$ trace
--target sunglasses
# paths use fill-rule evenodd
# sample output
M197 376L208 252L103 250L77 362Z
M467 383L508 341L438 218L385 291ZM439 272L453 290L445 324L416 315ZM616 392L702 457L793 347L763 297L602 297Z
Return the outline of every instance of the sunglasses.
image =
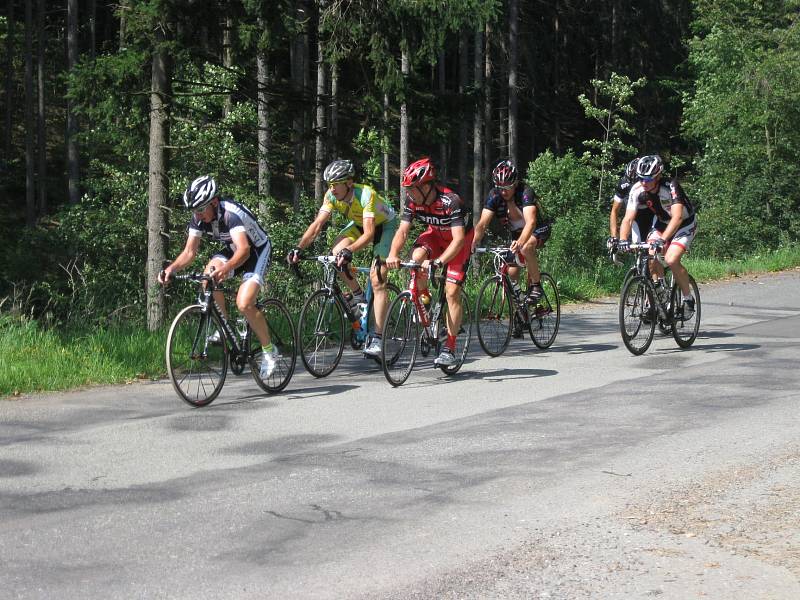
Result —
M515 182L514 184L512 184L504 186L495 186L500 190L511 190L515 188L516 184Z
M649 183L655 181L658 176L653 176L651 177L640 177L639 180L645 183Z

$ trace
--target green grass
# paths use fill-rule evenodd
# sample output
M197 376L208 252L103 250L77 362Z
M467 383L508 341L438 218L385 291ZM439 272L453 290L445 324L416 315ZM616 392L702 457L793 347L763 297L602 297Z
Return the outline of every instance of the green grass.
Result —
M0 317L0 397L33 392L63 390L87 385L122 383L137 379L162 377L165 373L164 354L166 331L151 332L131 325L89 330L82 326L58 330L41 326L37 322L7 315ZM707 281L751 273L785 270L800 265L800 245L760 253L744 259L720 260L691 256L684 263L698 281ZM594 272L572 272L567 268L549 265L545 255L543 267L555 277L564 303L583 301L602 296L617 294L626 269L612 265L606 260L598 260ZM474 298L481 280L488 274L489 264L472 274L467 282L467 291ZM289 307L296 319L299 307Z
M152 333L145 330L122 327L111 329L98 329L90 332L77 330L62 332L43 328L36 322L7 316L0 319L0 397L31 392L61 390L92 384L121 383L141 378L159 377L165 373L164 354L165 332L161 331Z

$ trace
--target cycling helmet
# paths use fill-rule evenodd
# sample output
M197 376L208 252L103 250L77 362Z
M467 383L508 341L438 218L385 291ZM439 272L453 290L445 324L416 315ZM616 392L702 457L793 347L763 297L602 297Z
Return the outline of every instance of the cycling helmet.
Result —
M354 178L355 174L355 170L352 161L348 160L337 159L329 164L325 169L323 175L324 180L329 183L339 182Z
M425 157L411 164L404 170L401 182L401 187L410 187L419 184L434 181L436 178L435 168L429 157Z
M645 181L649 181L660 175L664 169L663 161L659 155L649 155L639 159L636 169L636 175L641 179Z
M183 197L183 201L186 208L194 211L198 211L206 207L217 195L217 185L214 179L210 175L205 175L197 178L191 183L184 193Z
M635 158L627 164L625 171L625 175L632 180L637 174L637 167L639 162L639 158Z
M507 187L516 183L518 179L518 173L513 161L510 159L502 159L497 163L492 172L492 180L495 186L502 187Z

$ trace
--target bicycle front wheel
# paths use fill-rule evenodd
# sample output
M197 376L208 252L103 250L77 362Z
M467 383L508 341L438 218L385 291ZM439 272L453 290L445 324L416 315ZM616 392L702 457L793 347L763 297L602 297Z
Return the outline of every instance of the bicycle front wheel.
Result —
M654 297L652 289L646 280L640 276L635 276L629 280L622 292L619 309L619 322L623 343L630 352L635 355L641 355L647 350L653 340L657 318Z
M541 349L547 349L552 345L557 335L560 323L560 298L555 280L549 274L542 272L540 282L544 292L535 305L528 305L530 321L530 336L535 345Z
M385 377L390 384L396 387L402 385L408 378L414 366L419 345L420 327L416 310L409 291L400 294L391 302L383 328L381 361Z
M688 348L693 344L698 334L701 315L701 302L698 287L693 277L689 274L689 282L695 302L695 308L694 313L688 316L684 314L683 307L683 300L684 296L680 288L677 284L673 284L671 296L671 305L673 308L673 313L672 334L677 344L682 348Z
M266 320L271 342L274 348L273 355L276 364L270 375L265 378L261 378L261 367L263 356L260 342L249 328L248 337L251 341L249 359L252 376L261 389L268 393L275 393L284 389L288 384L295 370L297 353L295 330L289 313L283 303L276 299L268 299L258 305Z
M207 406L217 397L225 382L228 366L228 347L221 323L216 315L206 312L201 305L192 305L181 310L173 321L168 332L166 348L166 360L168 374L174 388L182 400L195 407ZM220 341L211 341L218 337Z
M510 296L501 276L495 275L486 279L479 290L475 308L477 337L481 347L488 356L495 357L501 355L506 349L509 343L512 331L512 305Z
M342 309L331 290L322 289L313 293L308 299L301 310L298 327L300 352L302 360L309 373L318 378L327 376L335 369L341 358L345 343L345 326L346 320Z
M448 366L440 366L440 368L446 375L452 375L458 372L462 366L467 355L471 338L472 326L471 312L468 299L465 291L460 289L462 314L460 326L456 338L456 342L454 353L456 360L455 364ZM439 350L443 347L446 342L448 333L447 323L451 323L450 310L449 305L445 300L440 314L439 333Z

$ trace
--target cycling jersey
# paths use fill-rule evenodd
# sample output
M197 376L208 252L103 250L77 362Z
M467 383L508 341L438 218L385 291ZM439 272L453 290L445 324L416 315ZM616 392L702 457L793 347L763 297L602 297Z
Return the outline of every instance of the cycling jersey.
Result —
M673 179L662 179L656 189L648 192L644 188L641 182L637 182L630 191L627 206L627 210L646 208L653 212L657 221L663 223L670 223L672 206L679 205L683 206L683 219L679 228L689 225L694 221L696 211L693 205L686 195L677 181Z
M415 218L427 224L430 230L437 232L447 239L452 239L451 227L460 226L466 227L465 210L462 201L458 195L450 189L437 184L436 187L437 197L431 205L415 204L409 196L401 218L405 222L412 222Z
M523 215L523 208L530 206L540 208L539 202L532 188L528 187L517 186L513 196L512 195L513 204L509 205L502 196L498 188L494 188L490 191L485 203L484 209L494 212L502 224L513 234L518 234L524 227L525 223Z
M220 201L217 208L215 218L209 223L204 222L194 213L188 225L188 236L201 237L208 234L213 240L223 243L227 248L235 251L235 245L231 235L242 230L246 234L251 245L255 248L261 248L269 242L269 238L266 232L258 223L254 215L244 206L230 199Z
M380 197L371 186L355 183L350 201L343 201L337 200L330 190L325 195L320 210L329 213L337 212L349 219L363 229L363 217L374 217L375 225L379 226L394 219L396 215L394 209Z
M631 189L636 182L635 179L628 178L627 175L623 175L618 181L612 201L614 203L620 204L624 202L627 202L629 195Z

